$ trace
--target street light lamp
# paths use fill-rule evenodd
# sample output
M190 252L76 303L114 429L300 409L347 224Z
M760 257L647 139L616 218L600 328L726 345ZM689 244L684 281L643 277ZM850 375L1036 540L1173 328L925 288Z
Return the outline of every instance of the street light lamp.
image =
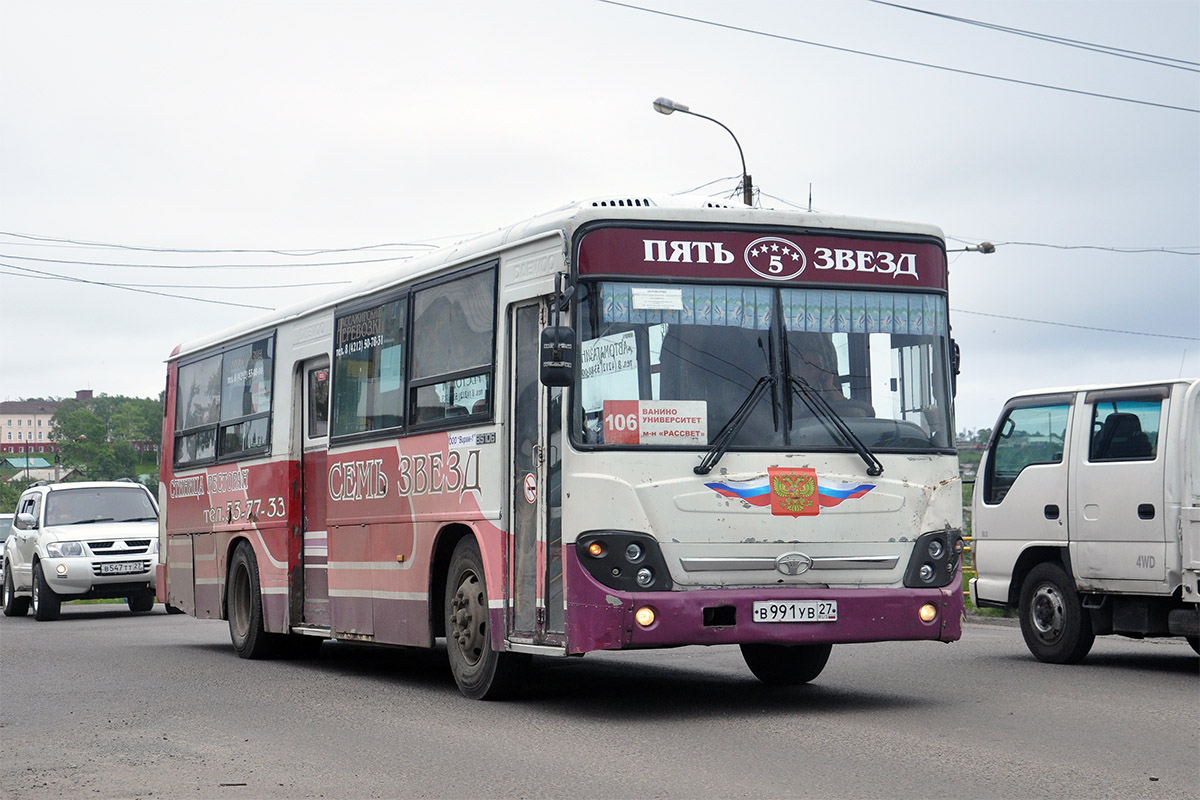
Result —
M718 120L689 110L688 106L676 102L664 97L659 97L653 103L654 110L667 116L676 111L708 120L715 123L728 132L733 139L738 150L742 166L742 178L743 200L746 206L753 206L753 193L751 176L747 172L743 151L736 137L730 129Z

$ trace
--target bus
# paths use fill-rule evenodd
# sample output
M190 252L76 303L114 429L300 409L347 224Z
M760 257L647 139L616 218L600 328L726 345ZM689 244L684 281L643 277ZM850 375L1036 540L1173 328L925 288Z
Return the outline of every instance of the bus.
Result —
M160 497L159 598L171 610L228 622L234 651L246 658L312 654L326 640L444 649L460 692L475 700L505 697L520 687L533 656L570 658L593 651L736 644L753 676L770 685L806 684L824 670L833 644L905 640L956 641L962 623L962 497L952 430L957 349L949 334L945 238L935 226L724 205L702 198L611 197L579 202L382 270L358 284L177 347L168 359Z

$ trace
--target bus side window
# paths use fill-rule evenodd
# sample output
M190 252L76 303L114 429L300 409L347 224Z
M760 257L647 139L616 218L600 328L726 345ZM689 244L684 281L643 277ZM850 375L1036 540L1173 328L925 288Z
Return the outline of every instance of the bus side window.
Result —
M322 366L308 371L308 438L317 438L326 436L328 432L329 404L329 367Z
M490 414L495 326L496 270L492 267L419 289L413 294L413 339L410 387L409 423L420 426L453 425L465 418L486 416Z

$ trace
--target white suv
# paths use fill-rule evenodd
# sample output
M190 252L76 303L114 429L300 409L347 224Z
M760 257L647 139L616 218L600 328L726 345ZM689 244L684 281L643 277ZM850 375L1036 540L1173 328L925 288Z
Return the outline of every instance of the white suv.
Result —
M23 616L32 604L36 620L52 620L58 617L62 601L95 598L125 598L132 612L149 612L155 603L155 570L157 559L157 505L150 491L140 484L123 482L84 482L32 486L19 497L12 535L4 545L3 608L5 616Z

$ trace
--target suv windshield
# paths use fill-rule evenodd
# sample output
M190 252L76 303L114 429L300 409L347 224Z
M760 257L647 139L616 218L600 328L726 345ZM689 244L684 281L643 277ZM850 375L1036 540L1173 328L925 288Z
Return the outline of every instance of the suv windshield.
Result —
M951 448L947 310L943 295L910 292L645 283L605 281L582 284L580 302L580 382L573 423L575 438L583 444L707 448L735 416L729 449L770 449L853 450L855 438L872 450L931 451ZM835 419L811 402L814 392L834 411ZM854 435L848 437L838 420Z
M45 522L47 526L82 524L97 522L122 522L154 520L157 515L148 493L142 488L132 487L128 488L120 487L61 489L49 492L46 497Z

